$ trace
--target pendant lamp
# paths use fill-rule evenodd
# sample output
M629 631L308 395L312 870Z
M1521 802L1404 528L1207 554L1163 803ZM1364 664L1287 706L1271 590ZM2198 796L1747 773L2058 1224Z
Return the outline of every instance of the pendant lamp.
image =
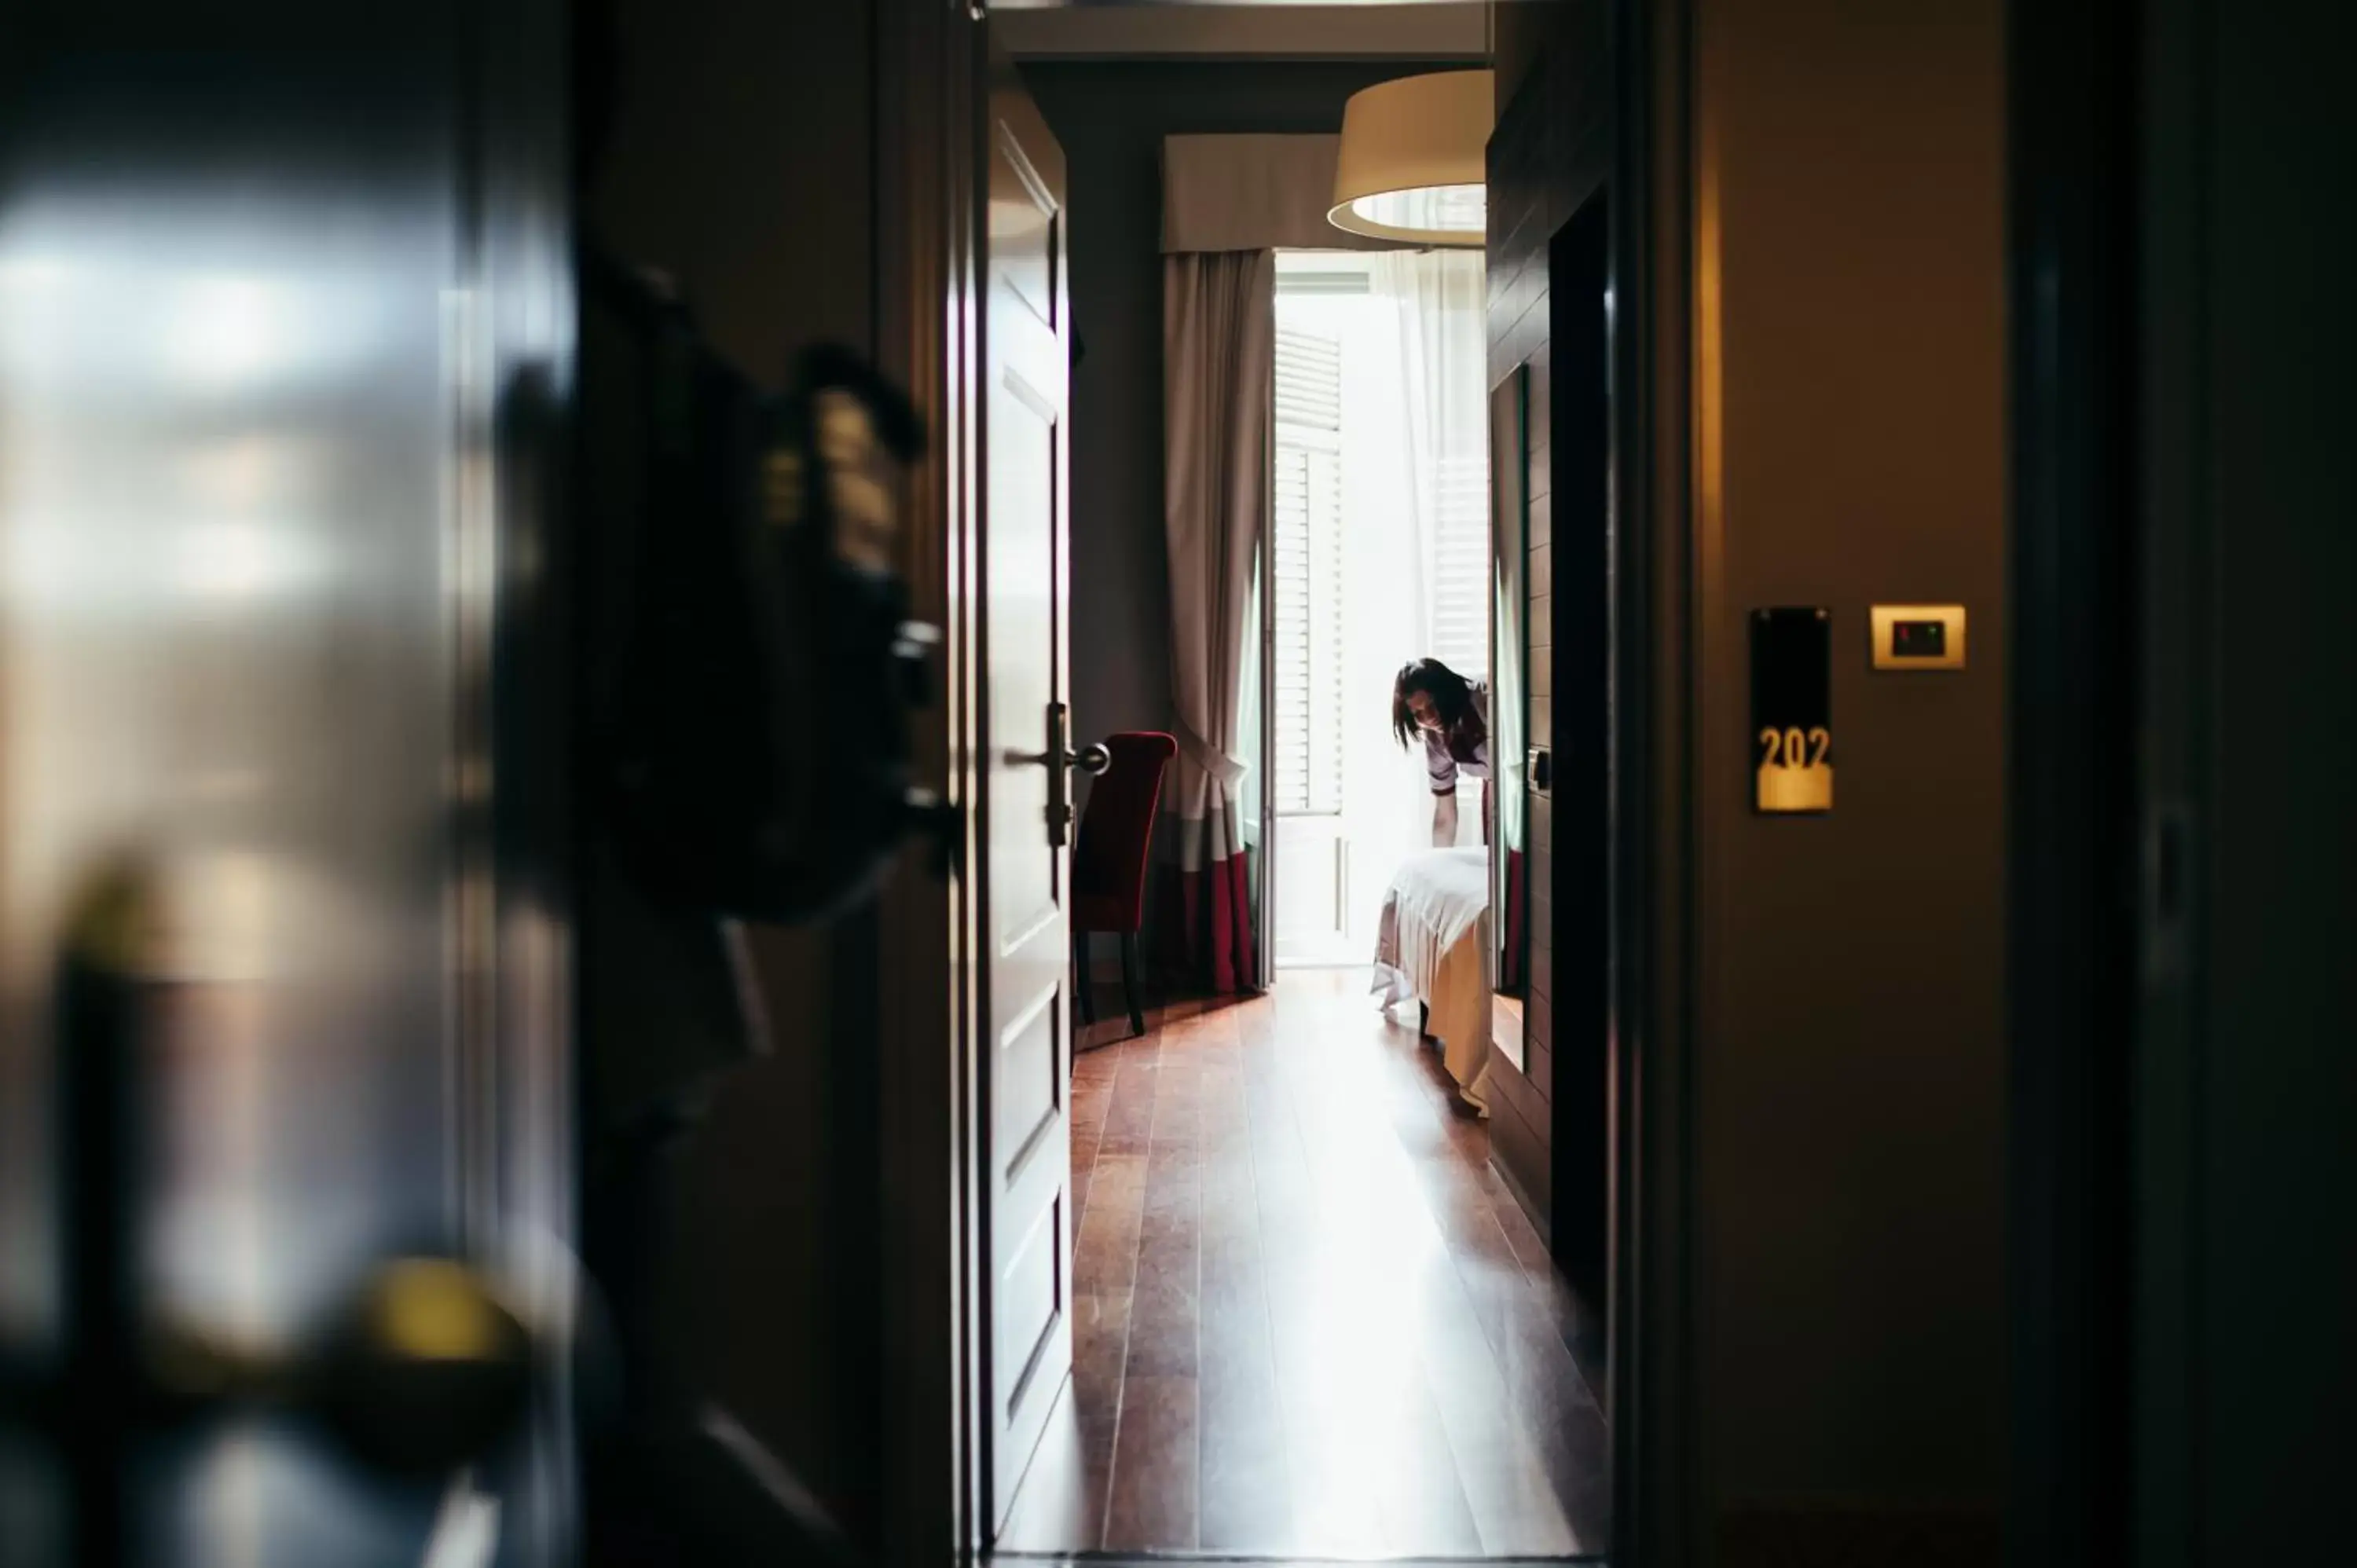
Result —
M1382 82L1351 95L1345 106L1329 223L1351 233L1412 245L1479 248L1486 242L1485 148L1494 122L1494 85L1490 70L1421 74Z

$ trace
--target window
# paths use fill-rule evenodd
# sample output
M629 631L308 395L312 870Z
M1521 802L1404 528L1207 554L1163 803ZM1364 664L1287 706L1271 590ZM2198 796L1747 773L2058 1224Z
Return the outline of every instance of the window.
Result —
M1290 814L1325 814L1340 811L1342 771L1342 603L1341 344L1336 336L1300 328L1282 328L1276 333L1275 388L1273 673L1276 752L1273 764L1277 811Z
M1437 496L1428 580L1432 586L1432 655L1469 679L1480 679L1488 671L1490 528L1486 449L1469 450L1460 447L1442 449L1436 461Z
M1266 797L1272 806L1274 958L1279 965L1364 961L1372 948L1382 894L1403 857L1432 847L1436 820L1421 745L1401 746L1391 728L1393 676L1411 658L1436 657L1473 680L1488 672L1491 610L1485 281L1478 254L1280 252L1275 286L1270 524L1263 564L1258 669L1266 672ZM1460 838L1477 839L1483 818L1479 794L1460 809Z
M1327 814L1342 810L1345 619L1343 333L1356 310L1379 312L1359 322L1360 330L1379 329L1394 306L1370 295L1367 274L1336 270L1280 273L1280 298L1311 296L1316 308L1295 308L1281 316L1275 340L1275 382L1273 665L1275 810L1286 814ZM1422 650L1472 680L1486 676L1489 659L1489 514L1486 446L1448 429L1448 439L1434 456L1432 507L1418 564L1428 598Z

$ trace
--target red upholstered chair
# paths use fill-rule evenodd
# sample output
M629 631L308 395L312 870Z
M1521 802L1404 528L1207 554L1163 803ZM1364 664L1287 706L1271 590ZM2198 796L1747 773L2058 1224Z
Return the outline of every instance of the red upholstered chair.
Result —
M1095 781L1080 822L1072 865L1071 910L1077 991L1082 1022L1095 1022L1089 960L1089 934L1106 931L1120 935L1123 978L1134 1037L1146 1032L1137 986L1137 939L1142 924L1148 850L1165 770L1177 747L1173 737L1161 733L1119 733L1105 738L1111 766Z

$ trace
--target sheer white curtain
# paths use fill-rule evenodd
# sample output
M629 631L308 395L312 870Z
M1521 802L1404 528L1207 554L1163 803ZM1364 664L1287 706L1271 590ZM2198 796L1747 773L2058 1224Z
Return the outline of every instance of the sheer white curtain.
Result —
M1357 313L1345 351L1344 463L1349 498L1344 572L1346 651L1345 837L1351 847L1352 945L1371 945L1383 893L1401 858L1430 847L1433 806L1420 746L1403 754L1390 732L1390 687L1399 667L1415 657L1438 657L1469 678L1487 677L1488 529L1486 283L1480 252L1388 252L1370 259L1372 295ZM1469 783L1459 787L1459 843L1480 843L1482 793Z

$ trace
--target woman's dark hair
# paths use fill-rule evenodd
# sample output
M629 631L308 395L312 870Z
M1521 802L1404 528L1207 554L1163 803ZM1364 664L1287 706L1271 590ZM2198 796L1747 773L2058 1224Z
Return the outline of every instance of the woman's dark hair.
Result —
M1404 666L1395 679L1393 698L1393 718L1395 736L1403 748L1410 747L1418 728L1408 701L1411 694L1420 691L1429 697L1440 717L1444 733L1454 735L1464 721L1475 714L1470 684L1452 669L1436 659L1418 659Z

